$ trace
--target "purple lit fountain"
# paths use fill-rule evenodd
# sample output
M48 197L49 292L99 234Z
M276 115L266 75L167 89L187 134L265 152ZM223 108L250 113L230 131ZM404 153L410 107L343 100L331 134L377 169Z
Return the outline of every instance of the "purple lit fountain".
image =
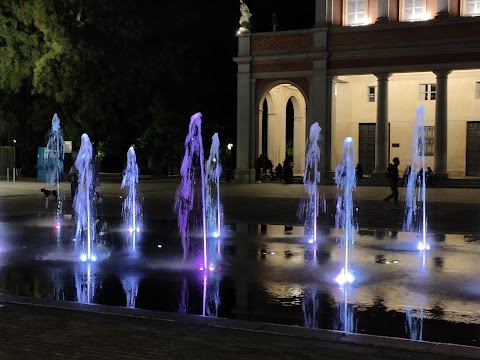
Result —
M306 150L305 169L303 179L304 187L308 196L305 200L301 202L297 215L304 220L304 226L305 232L309 239L309 243L315 243L317 240L317 221L319 210L319 196L317 187L320 182L320 173L319 169L320 155L320 148L318 144L321 129L317 121L310 127L310 134L306 146ZM325 209L325 199L323 199L323 209Z
M57 195L56 228L60 230L60 223L62 216L62 205L60 189L60 183L62 180L62 176L64 168L63 164L64 158L64 143L63 134L60 125L60 120L55 112L52 121L52 127L48 134L48 141L46 147L46 153L48 154L49 162L52 166L48 168L46 176L46 188L50 190L56 187Z
M89 138L87 134L83 134L81 138L81 146L75 161L75 165L78 171L78 186L73 205L75 211L77 223L76 234L76 241L81 241L82 245L82 252L80 258L83 261L96 261L96 255L92 252L92 247L95 241L95 230L96 208L94 196L95 187L94 178L93 149Z
M408 179L406 190L405 213L404 230L413 232L417 231L422 233L422 238L417 246L420 251L429 250L429 245L426 238L426 229L427 225L426 214L426 178L425 173L426 169L425 164L425 146L424 121L424 108L420 105L417 109L413 137L411 170Z
M354 211L353 194L356 189L356 182L354 158L354 143L352 137L346 137L343 143L342 158L342 162L337 165L335 172L335 180L337 187L336 214L336 228L344 231L341 237L342 241L342 247L344 252L343 259L343 267L340 274L336 277L335 281L340 284L344 284L345 282L352 283L355 279L349 269L350 263L350 251L353 247L354 241L355 224L354 219Z
M140 231L140 227L142 216L142 198L136 187L138 183L139 173L139 169L136 160L136 156L134 148L130 147L127 153L127 164L123 173L123 177L121 185L121 188L128 186L129 190L122 207L122 218L126 227L132 236L132 248L135 249L136 245L136 233Z
M190 212L194 209L195 191L197 180L197 172L199 169L200 175L200 190L201 217L201 221L203 241L203 263L200 269L204 270L208 269L207 258L206 214L205 203L205 188L204 153L202 141L201 130L202 117L201 113L196 113L191 118L189 126L189 131L186 137L185 144L185 154L180 171L182 179L176 193L176 198L174 208L178 221L178 227L180 232L183 250L183 258L186 259L189 253L190 247L188 234L190 222L194 221L190 216Z

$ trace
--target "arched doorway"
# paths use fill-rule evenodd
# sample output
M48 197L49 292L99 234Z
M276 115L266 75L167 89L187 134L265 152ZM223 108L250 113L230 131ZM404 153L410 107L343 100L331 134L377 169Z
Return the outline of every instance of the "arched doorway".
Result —
M299 175L303 174L305 158L306 120L306 101L305 97L298 87L290 83L282 83L273 86L261 96L258 106L259 117L258 115L259 137L258 142L257 157L263 153L272 161L274 167L279 163L283 164L286 157L290 156L293 161L294 169L293 167L294 174Z

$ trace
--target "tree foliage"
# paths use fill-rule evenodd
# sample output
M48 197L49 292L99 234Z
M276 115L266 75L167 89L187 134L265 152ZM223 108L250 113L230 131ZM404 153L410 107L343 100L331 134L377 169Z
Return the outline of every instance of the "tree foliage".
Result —
M158 161L173 161L177 158L171 153L184 143L180 133L186 131L190 115L200 110L210 115L208 127L213 131L224 128L221 123L234 114L234 109L228 114L226 108L232 105L234 82L225 82L224 76L217 78L218 64L225 62L227 71L232 70L231 51L218 52L218 44L215 40L215 23L205 20L216 10L212 4L191 3L187 12L182 2L107 0L3 0L0 4L0 143L5 146L15 139L34 155L37 146L44 146L45 135L49 130L53 113L58 113L67 140L73 140L75 148L79 146L81 133L86 132L95 143L109 144L105 159L121 167L122 157L132 143L140 149L154 154ZM233 28L231 34L219 33L222 41L233 35ZM215 5L225 6L224 0ZM206 32L214 35L199 36Z

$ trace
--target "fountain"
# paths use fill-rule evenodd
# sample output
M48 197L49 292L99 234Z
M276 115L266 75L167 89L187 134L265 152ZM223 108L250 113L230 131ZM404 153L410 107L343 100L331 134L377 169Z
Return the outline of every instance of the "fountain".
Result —
M340 274L336 277L335 281L340 284L344 284L346 282L351 283L355 280L349 269L349 261L350 251L353 246L354 240L355 225L354 220L354 211L353 194L356 188L356 182L354 158L354 143L352 137L346 137L343 143L342 158L342 162L337 165L335 172L335 180L337 187L336 214L336 228L345 230L342 236L342 247L344 251L343 266Z
M75 212L77 224L75 240L81 240L83 245L82 253L80 259L83 261L91 260L96 262L96 256L92 251L92 246L95 241L95 221L96 217L95 194L95 186L94 176L95 172L93 160L93 149L88 135L84 133L81 138L81 146L75 161L75 166L78 171L78 186L73 205ZM85 253L85 243L87 248Z
M60 189L60 183L62 179L64 167L63 168L64 152L64 142L62 130L60 128L60 120L55 112L52 121L52 127L48 134L48 141L46 147L46 153L50 161L46 176L46 188L52 191L56 186L57 198L56 223L56 228L59 229L62 215L62 203Z
M219 186L222 169L220 162L219 149L220 145L219 140L218 133L215 133L212 138L212 142L209 157L206 163L205 172L205 181L206 189L205 196L207 227L210 233L215 237L219 237L221 234L222 206L220 200L220 188Z
M424 115L424 109L421 104L417 109L413 135L412 156L411 170L409 176L406 190L405 213L404 230L412 232L417 231L421 232L422 236L422 241L418 242L418 250L428 250L429 246L426 239L426 198L425 153ZM418 216L419 210L419 202L421 205L421 217Z
M185 140L185 152L180 171L182 179L176 193L174 209L178 219L178 227L180 232L183 250L183 258L186 259L189 252L189 242L188 233L190 220L189 215L194 207L195 190L197 179L197 171L200 170L201 204L202 208L201 221L203 240L203 263L202 270L207 270L207 247L206 224L205 195L204 155L201 132L201 121L202 123L201 113L196 113L191 118L189 126L189 131Z
M308 198L301 202L297 215L304 219L304 226L305 232L309 239L309 243L315 243L317 240L317 221L319 209L319 196L317 187L320 182L320 173L319 169L320 155L320 148L318 144L321 129L317 121L310 127L310 134L306 146L306 150L305 169L303 177L303 182ZM325 209L325 199L323 199L323 209Z
M142 198L136 187L138 183L139 173L139 169L136 160L136 156L134 148L130 147L127 153L127 164L123 173L123 177L121 185L121 188L128 186L129 188L128 194L123 202L122 211L122 218L126 227L132 236L132 248L135 249L136 245L136 233L140 231L140 224L142 216Z

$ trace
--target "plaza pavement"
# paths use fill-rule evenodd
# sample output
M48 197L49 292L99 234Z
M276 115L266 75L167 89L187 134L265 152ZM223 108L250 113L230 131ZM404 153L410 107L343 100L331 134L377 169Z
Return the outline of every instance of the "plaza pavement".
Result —
M227 319L223 319L95 305L89 305L0 295L0 359L181 359L326 359L423 359L427 360L480 359L480 348L455 345L421 342L381 337ZM222 202L224 206L225 221L231 223L300 224L296 212L299 201L304 195L303 186L298 184L286 185L278 183L254 184L222 183ZM430 231L475 234L479 232L480 189L455 189L433 188L428 190L427 211ZM46 210L40 189L43 185L32 180L22 179L16 182L0 182L0 218L5 221L16 216L40 214L53 211L51 202ZM403 212L392 209L392 204L382 201L389 191L388 187L358 187L356 193L359 224L360 228L401 229ZM140 189L145 196L144 212L147 219L174 219L172 208L178 180L160 179L145 179L140 182ZM111 176L102 181L101 190L104 197L101 210L108 216L119 216L124 191L119 188L119 177ZM320 191L326 198L327 210L322 221L327 225L333 224L334 186L320 186ZM68 194L69 183L62 183L62 189ZM65 202L67 212L71 206L68 195Z

